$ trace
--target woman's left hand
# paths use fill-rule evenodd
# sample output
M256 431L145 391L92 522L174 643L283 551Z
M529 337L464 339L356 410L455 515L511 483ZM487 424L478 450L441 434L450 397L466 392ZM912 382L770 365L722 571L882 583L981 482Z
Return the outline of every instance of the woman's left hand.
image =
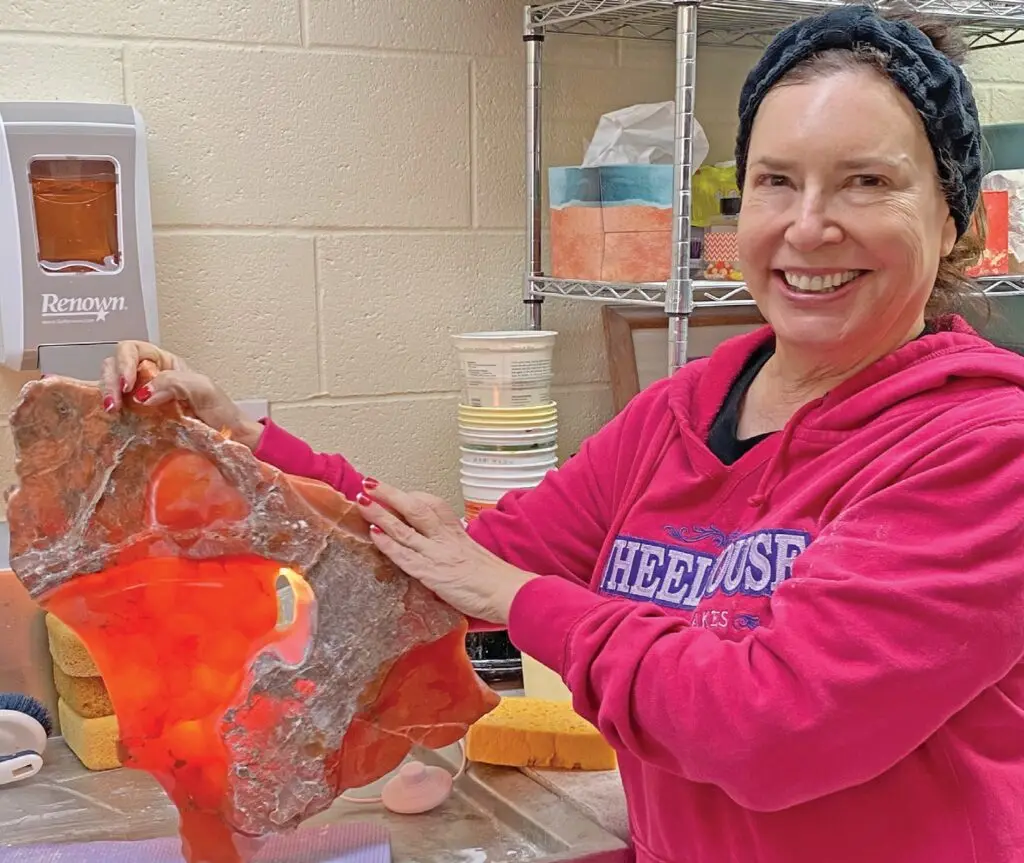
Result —
M502 560L474 541L465 530L451 507L441 499L422 493L408 493L367 478L363 484L364 491L357 498L363 516L370 524L370 535L376 547L406 573L419 581L443 600L465 615L498 624L506 624L514 597L520 588L535 577Z

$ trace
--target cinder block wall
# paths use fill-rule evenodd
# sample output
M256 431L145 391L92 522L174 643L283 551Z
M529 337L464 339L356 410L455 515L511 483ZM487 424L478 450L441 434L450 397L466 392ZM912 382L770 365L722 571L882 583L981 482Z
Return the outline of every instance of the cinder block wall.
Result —
M0 17L0 98L129 102L147 121L163 342L220 380L235 397L267 397L277 420L321 448L341 449L373 473L458 500L454 422L457 383L449 333L521 326L523 94L522 0L222 0L218 2L81 0L72 15L61 2L2 3ZM546 152L548 164L577 164L601 113L633 103L673 98L671 49L645 43L551 37L545 50ZM598 309L549 301L544 323L560 332L556 380L566 454L612 415ZM730 157L736 93L755 52L705 50L699 64L698 114L711 139L713 159ZM976 69L987 117L1016 118L1024 111L1024 65L1013 48L988 54ZM3 371L0 375L2 417L27 377ZM0 485L12 482L10 438L0 433Z

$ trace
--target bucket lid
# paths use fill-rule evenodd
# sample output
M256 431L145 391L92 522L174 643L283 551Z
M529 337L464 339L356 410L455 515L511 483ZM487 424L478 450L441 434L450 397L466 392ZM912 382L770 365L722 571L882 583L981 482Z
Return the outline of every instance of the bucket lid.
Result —
M500 475L492 476L463 475L459 478L463 485L479 485L484 488L509 486L514 487L533 487L540 484L546 474L540 473L535 475L511 476Z
M459 436L474 442L491 443L503 443L507 441L528 443L534 441L555 440L558 436L558 429L542 429L541 431L531 432L505 432L501 434L469 431L465 430L459 432Z
M559 414L556 408L541 408L518 411L514 413L508 413L497 411L481 411L465 410L460 408L457 414L460 418L485 420L490 421L516 422L544 417L555 417Z
M540 482L542 478L535 480L518 480L496 481L488 479L479 479L475 478L462 478L461 483L464 489L469 488L475 488L504 491L515 489L526 489L535 488Z
M514 478L537 475L542 476L552 469L547 463L538 465L460 465L460 475L467 476L479 476L483 478L495 478L495 474L501 478L510 477Z
M490 340L494 341L532 339L547 339L558 335L557 331L535 330L521 330L517 331L491 331L462 333L451 337L456 340Z
M462 430L472 432L483 432L515 434L519 432L556 430L558 425L556 419L546 420L536 422L528 421L521 423L502 423L481 421L473 422L460 421L458 427Z
M543 437L554 436L558 434L557 423L552 425L533 429L496 428L490 427L485 428L460 426L458 434L480 439L504 439L508 438L517 439L531 439L537 437Z
M459 420L459 427L471 430L476 429L500 431L505 430L512 432L520 430L556 428L558 424L557 417L542 417L535 419L525 419L518 421L498 421L469 418Z
M540 411L557 410L557 403L554 399L546 403L537 405L502 407L488 407L459 404L458 408L460 412L466 412L490 414L492 413L499 414L518 415L535 411Z
M554 443L550 446L539 446L535 449L529 449L519 454L513 454L535 459L539 456L545 456L554 455L558 448ZM467 446L459 446L459 452L471 452L475 457L480 455L480 449L471 449ZM506 452L503 452L502 457L507 456Z
M460 461L460 476L464 478L498 478L503 479L507 476L521 477L526 476L544 475L549 470L555 469L558 460L553 458L550 461L527 465L507 464L483 464Z

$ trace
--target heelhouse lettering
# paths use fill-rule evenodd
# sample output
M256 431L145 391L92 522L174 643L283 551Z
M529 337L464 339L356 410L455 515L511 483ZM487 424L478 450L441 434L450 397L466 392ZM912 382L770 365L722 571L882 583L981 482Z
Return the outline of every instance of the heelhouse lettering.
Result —
M124 296L90 296L62 297L53 293L43 293L42 298L42 317L44 321L48 319L75 319L101 321L105 320L108 314L127 310Z

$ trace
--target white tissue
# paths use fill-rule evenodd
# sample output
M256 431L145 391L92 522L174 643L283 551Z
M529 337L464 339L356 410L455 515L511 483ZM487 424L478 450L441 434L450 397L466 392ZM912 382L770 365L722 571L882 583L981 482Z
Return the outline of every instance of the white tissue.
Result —
M674 159L675 104L671 101L658 103L638 104L602 115L581 167L594 167L610 165L671 164ZM709 143L700 123L693 119L693 170L697 169L709 155Z

